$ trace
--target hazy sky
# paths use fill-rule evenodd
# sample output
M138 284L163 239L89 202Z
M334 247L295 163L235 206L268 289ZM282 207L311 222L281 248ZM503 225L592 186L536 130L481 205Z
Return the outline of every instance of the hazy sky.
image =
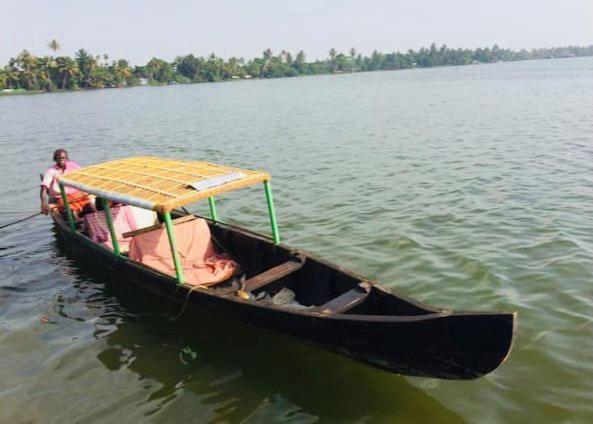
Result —
M365 55L375 49L385 52L420 48L434 42L452 47L474 48L498 43L501 47L522 48L593 44L593 0L499 0L495 1L445 0L291 0L229 1L168 0L0 0L0 66L25 48L37 55L49 54L47 43L55 37L62 46L62 54L71 54L82 47L94 54L108 54L112 58L127 58L133 64L143 64L153 56L171 60L176 56L190 53L207 55L213 52L222 57L238 56L248 59L258 56L268 47L277 52L283 49L294 52L303 49L308 59L325 58L330 47L344 52L353 47Z

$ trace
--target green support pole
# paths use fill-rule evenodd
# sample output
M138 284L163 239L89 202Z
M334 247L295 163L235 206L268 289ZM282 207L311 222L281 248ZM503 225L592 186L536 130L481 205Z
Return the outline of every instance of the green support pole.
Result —
M110 209L108 200L104 199L101 199L105 213L107 223L110 233L112 243L115 255L118 256L120 255L120 249L115 229L113 223L112 215Z
M170 214L170 212L165 212L163 215L164 219L169 240L170 246L172 253L176 274L179 284L185 284L185 279L183 273L182 267L176 246L176 242L175 237L173 225Z
M76 231L76 227L73 215L70 207L64 187L61 183L59 185L62 199L64 204L64 206L69 224L72 231Z
M268 207L273 236L275 244L280 244L280 236L278 228L274 205L271 187L269 181L264 181L264 185Z
M210 209L211 217L214 222L218 222L218 217L215 200L214 197L210 197L208 198Z

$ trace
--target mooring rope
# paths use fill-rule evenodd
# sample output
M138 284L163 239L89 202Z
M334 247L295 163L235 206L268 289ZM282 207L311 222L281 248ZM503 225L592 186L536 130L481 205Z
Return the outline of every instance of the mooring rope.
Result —
M20 219L16 221L11 222L7 224L0 226L0 229L3 229L16 224L26 221L35 217L41 214L41 212L35 212L35 213L27 217Z
M196 286L192 286L188 291L186 296L182 307L178 315L173 318L172 319L173 322L178 320L181 316L185 310L187 305L190 294L199 287L197 284Z

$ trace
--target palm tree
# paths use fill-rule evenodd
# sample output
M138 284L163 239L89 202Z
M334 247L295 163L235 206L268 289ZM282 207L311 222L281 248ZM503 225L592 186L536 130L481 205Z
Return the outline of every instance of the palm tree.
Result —
M94 87L96 85L95 81L98 67L99 66L97 61L91 55L90 58L87 64L87 77L85 82L85 86L87 87L92 86Z
M48 46L55 54L61 47L57 40L53 39L49 42Z
M61 56L63 57L58 57L56 61L57 65L58 72L63 75L62 89L66 89L66 85L68 80L68 77L72 77L78 73L78 69L74 60L69 57L65 57Z
M334 49L336 48L331 48L328 53L329 53L330 61L330 66L332 73L336 71L336 59L337 51Z
M46 91L50 91L51 87L51 78L49 74L50 68L55 67L55 63L53 60L53 55L47 56L44 64L45 70L45 74L41 76L42 82L42 86L45 86ZM57 40L53 39L47 45L55 54L61 47Z
M8 88L19 88L19 79L20 81L18 69L16 69L13 58L11 59L10 64L4 67L4 72L6 80L6 84Z
M357 70L356 61L356 50L353 46L349 51L350 57L350 61L351 71L355 71Z
M281 60L282 61L286 61L286 59L288 52L286 50L282 50L279 56Z
M27 89L31 89L35 87L33 81L36 77L35 71L37 66L37 58L29 53L27 50L23 50L17 58L17 62L23 70L23 75L26 79L28 84Z
M153 80L154 78L154 74L159 71L163 64L162 65L162 60L153 57L147 64L146 66L147 70L147 76L149 80Z
M127 61L122 59L123 60L118 60L114 67L114 74L119 85L125 85L128 78L131 78L132 72Z
M304 73L306 65L306 58L305 54L302 50L297 53L295 60L293 64L294 68L300 73Z
M75 58L78 68L81 82L83 82L85 87L90 86L90 82L92 78L92 73L94 72L99 56L94 57L83 49L79 49L75 54Z
M270 59L262 61L262 63L259 72L259 77L262 78L265 76L266 76L270 69Z
M235 57L231 57L228 61L226 66L225 67L227 71L227 78L231 78L235 76L243 76L244 72L243 74L242 68L240 64L240 60Z

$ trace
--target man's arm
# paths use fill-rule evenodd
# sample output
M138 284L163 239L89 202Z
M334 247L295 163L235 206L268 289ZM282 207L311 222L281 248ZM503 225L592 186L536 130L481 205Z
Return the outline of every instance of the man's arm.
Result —
M41 206L41 211L42 213L47 215L49 211L48 204L48 188L45 186L41 186L40 194Z

